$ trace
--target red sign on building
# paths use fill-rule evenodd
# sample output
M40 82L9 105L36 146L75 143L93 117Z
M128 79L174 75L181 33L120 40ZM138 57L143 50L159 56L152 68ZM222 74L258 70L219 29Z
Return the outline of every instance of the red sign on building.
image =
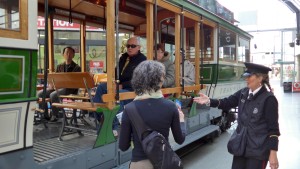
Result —
M53 23L53 29L56 30L79 30L80 28L80 24L74 23L70 23L66 21L60 20L55 20L54 18ZM45 29L45 21L43 17L39 16L38 15L38 19L37 23L38 29ZM88 30L92 30L96 31L96 30L100 31L103 29L99 28L90 26L86 26L87 31Z
M300 82L293 82L292 89L293 92L300 92Z
M93 73L102 73L104 68L104 62L102 61L90 61L89 64L90 68L90 72Z

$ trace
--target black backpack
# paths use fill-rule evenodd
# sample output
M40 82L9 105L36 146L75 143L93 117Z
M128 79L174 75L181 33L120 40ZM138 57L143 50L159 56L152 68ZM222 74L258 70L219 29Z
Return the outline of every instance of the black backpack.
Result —
M149 160L150 160L154 167L154 169L183 169L183 165L180 158L178 156L173 150L165 137L157 131L153 130L146 125L141 117L137 111L135 104L135 101L131 103L126 105L125 108L128 115L133 125L137 132L139 138L142 144L143 149Z

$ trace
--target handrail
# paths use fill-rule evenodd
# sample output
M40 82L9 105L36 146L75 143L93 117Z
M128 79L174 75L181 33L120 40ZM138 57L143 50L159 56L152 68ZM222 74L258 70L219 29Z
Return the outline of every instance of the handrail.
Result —
M201 85L195 85L193 86L185 86L183 91L182 88L183 87L166 88L161 89L162 93L165 94L181 93L189 91L197 90L201 90ZM136 95L134 92L122 92L124 93L119 93L120 97L119 100L123 100L134 99ZM104 103L105 102L116 101L114 97L116 95L113 93L111 94L106 94L102 95L102 99ZM202 89L206 88L205 84Z

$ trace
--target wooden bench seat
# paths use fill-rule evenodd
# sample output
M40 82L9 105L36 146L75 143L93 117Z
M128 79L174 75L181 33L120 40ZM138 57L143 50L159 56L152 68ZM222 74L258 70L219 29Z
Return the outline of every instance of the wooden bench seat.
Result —
M78 130L79 135L81 130L87 131L86 130L86 129L78 127L77 122L76 111L73 111L73 115L72 118L73 118L75 122L75 127L74 125L70 125L68 124L64 108L70 108L74 110L84 110L96 112L99 108L107 108L107 104L101 103L93 103L91 93L91 89L96 86L95 85L93 78L93 77L90 73L86 72L68 72L64 73L49 73L48 76L48 81L54 88L56 90L63 88L83 88L87 91L87 95L89 96L68 95L64 95L64 96L57 94L60 99L60 103L52 103L52 106L55 107L61 108L64 113L63 114L63 118L62 127L61 131L59 135L59 140L63 140L61 138L65 128L74 129ZM78 100L89 100L92 102L62 102L63 98L73 99ZM114 113L105 113L105 114L109 120L108 119L109 123L111 118L110 116L116 115L116 111L114 115ZM109 130L107 127L105 130ZM111 134L112 134L112 129L110 129L111 130ZM106 131L106 132L110 132L110 131Z
M108 106L104 103L94 103L92 106L91 102L72 102L70 103L65 104L57 103L53 103L52 105L59 108L66 108L77 109L91 111L97 111L97 108L102 107L100 108L106 107Z
M85 96L79 95L69 94L71 95L60 95L60 98L65 99L80 100L89 100L90 99L89 96Z

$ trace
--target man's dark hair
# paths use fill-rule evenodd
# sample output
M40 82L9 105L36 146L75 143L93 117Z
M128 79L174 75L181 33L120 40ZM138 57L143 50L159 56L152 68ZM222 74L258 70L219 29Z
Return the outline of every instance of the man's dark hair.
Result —
M68 48L72 50L75 55L75 51L74 48L73 48L69 46L68 46L64 48L62 54L64 54L65 50Z

